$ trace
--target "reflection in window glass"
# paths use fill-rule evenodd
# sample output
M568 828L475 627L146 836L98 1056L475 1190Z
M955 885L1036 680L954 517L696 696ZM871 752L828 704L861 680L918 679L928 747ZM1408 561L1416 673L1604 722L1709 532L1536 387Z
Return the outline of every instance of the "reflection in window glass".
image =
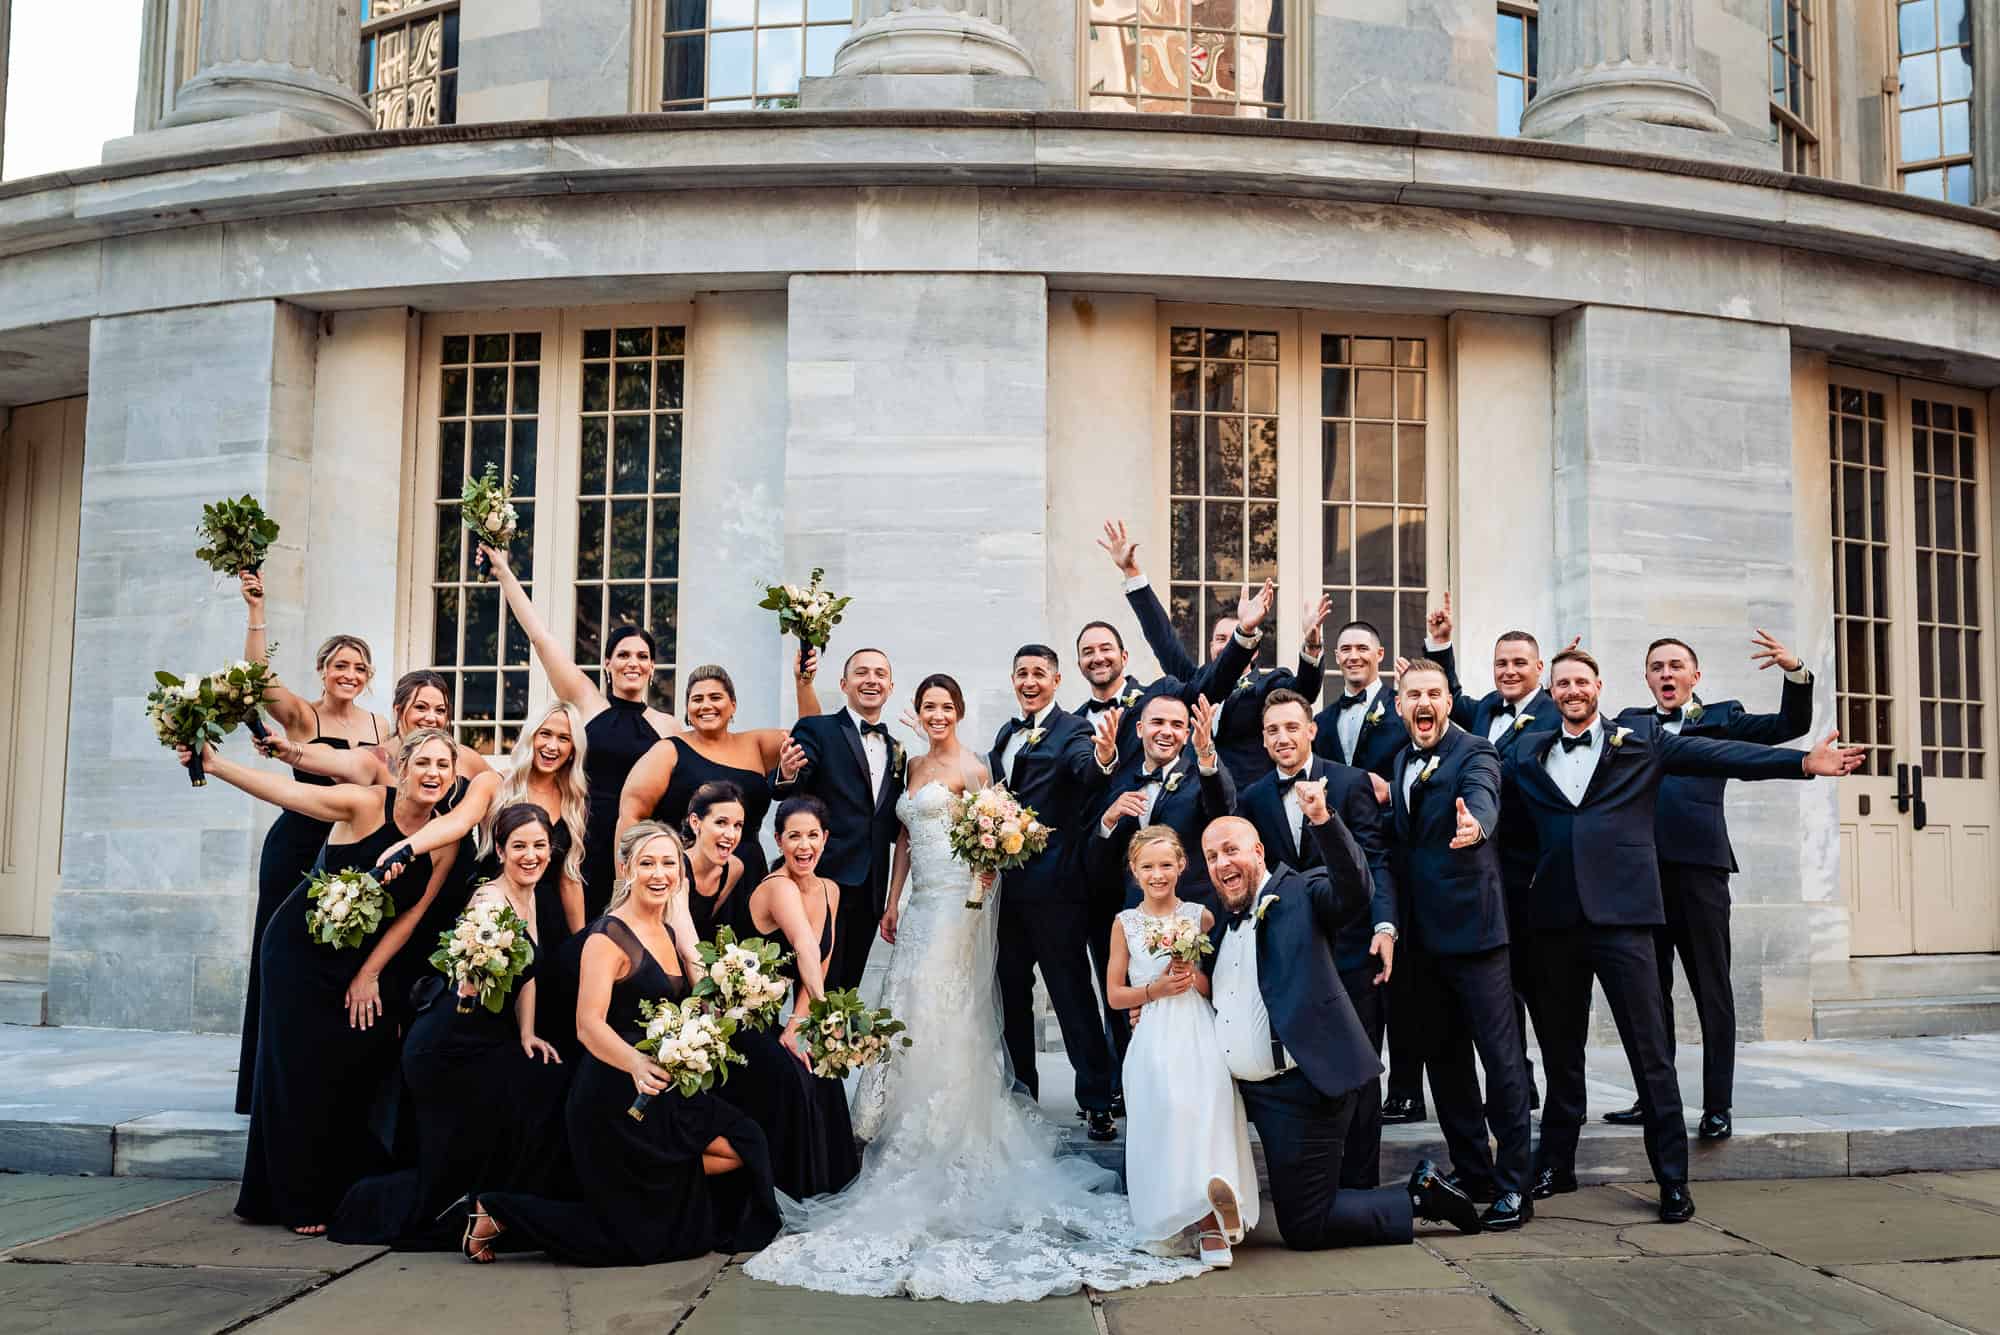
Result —
M1497 132L1506 138L1516 136L1527 104L1534 97L1538 82L1538 19L1532 6L1509 5L1499 9L1496 48L1496 64L1498 97Z
M830 75L835 54L850 31L853 0L666 0L660 107L665 111L796 108L802 78Z
M361 0L361 68L363 97L378 129L395 129L455 123L459 56L459 9L455 4L443 8L420 0Z
M1816 174L1820 165L1817 126L1816 14L1813 0L1769 0L1770 93L1772 137L1780 146L1781 167L1788 172Z
M1967 205L1973 202L1971 150L1972 36L1968 0L1903 0L1897 6L1898 78L1897 133L1899 179L1905 192Z
M1285 116L1286 0L1088 0L1087 56L1088 109L1278 119Z

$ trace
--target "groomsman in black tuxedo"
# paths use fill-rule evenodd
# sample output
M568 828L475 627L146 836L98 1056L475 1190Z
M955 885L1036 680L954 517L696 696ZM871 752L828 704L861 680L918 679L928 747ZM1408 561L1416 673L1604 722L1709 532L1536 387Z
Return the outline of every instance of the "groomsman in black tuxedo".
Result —
M1312 703L1295 691L1279 690L1268 695L1264 709L1264 743L1275 770L1251 786L1239 799L1239 813L1253 823L1263 846L1267 867L1309 871L1321 865L1318 845L1308 834L1298 785L1323 782L1329 807L1338 814L1365 858L1373 889L1370 911L1347 921L1333 944L1341 982L1373 1050L1380 1052L1384 1033L1386 984L1392 975L1401 912L1381 815L1369 774L1313 755ZM1373 1188L1379 1181L1382 1094L1379 1075L1359 1091L1345 1146L1340 1185L1344 1188Z
M1233 781L1219 760L1209 728L1215 707L1198 695L1193 713L1173 695L1153 694L1139 708L1140 752L1123 761L1109 783L1109 801L1091 830L1085 857L1091 900L1089 950L1098 981L1107 977L1111 935L1120 909L1137 906L1143 897L1127 866L1126 855L1133 835L1143 826L1164 825L1173 829L1187 849L1198 848L1203 830L1211 820L1236 813L1237 801ZM1178 891L1182 898L1213 908L1205 871L1191 858ZM1117 1058L1121 1063L1131 1035L1126 1010L1105 1004L1104 1013Z
M1166 674L1147 685L1128 673L1129 656L1120 632L1108 622L1092 621L1079 632L1076 646L1078 667L1091 691L1075 712L1092 725L1101 714L1115 708L1124 713L1118 741L1121 763L1130 761L1140 752L1139 721L1143 708L1154 696L1166 696L1191 708L1198 699L1223 697L1213 683L1231 681L1249 669L1257 641L1254 635L1233 635L1220 653L1186 680ZM1267 611L1272 587L1268 580L1260 596ZM1245 598L1239 616L1245 615L1257 598ZM1262 611L1253 615L1261 622Z
M1108 1142L1117 1136L1112 1114L1113 1066L1088 954L1089 908L1083 863L1090 813L1099 808L1106 783L1116 770L1120 709L1103 713L1094 728L1054 702L1061 678L1057 654L1047 646L1032 643L1016 651L1011 680L1022 713L999 729L989 759L991 774L1053 830L1046 848L1023 866L1003 874L1000 885L997 974L1002 1003L1003 1033L1016 1076L1033 1098L1039 1095L1033 1015L1033 977L1039 965L1074 1070L1076 1103L1085 1113L1089 1138Z
M1271 871L1253 825L1238 816L1215 821L1202 836L1203 858L1216 894L1215 953L1203 962L1211 976L1218 1040L1267 1156L1274 1216L1286 1247L1296 1250L1411 1242L1414 1217L1447 1222L1468 1233L1480 1230L1477 1207L1424 1161L1404 1186L1369 1190L1342 1187L1346 1135L1361 1093L1382 1068L1340 981L1334 945L1351 920L1369 916L1375 888L1362 852L1327 803L1324 784L1303 780L1296 787L1320 865L1305 873L1282 865Z
M1703 1043L1703 1113L1697 1135L1706 1142L1730 1137L1737 1021L1731 976L1730 877L1738 868L1726 827L1724 778L1672 776L1662 783L1656 817L1665 922L1654 937L1670 1055L1676 1044L1672 994L1673 955L1678 951L1696 1007ZM1750 714L1739 700L1703 702L1694 691L1700 677L1698 656L1684 641L1672 637L1655 640L1646 653L1646 679L1657 705L1624 710L1617 721L1630 724L1634 717L1653 716L1661 729L1683 735L1777 745L1805 734L1811 725L1813 677L1799 658L1762 628L1753 636L1753 658L1761 669L1779 666L1785 679L1778 713ZM1633 1123L1641 1117L1637 1106L1605 1115L1606 1122Z
M858 987L886 905L887 882L898 823L894 808L902 792L907 760L902 745L892 738L880 717L894 687L887 653L867 647L848 655L839 684L848 704L841 711L798 719L782 752L772 786L780 798L805 793L825 802L830 815L827 842L819 864L820 873L842 886L834 956L826 982L829 989Z
M1536 824L1541 853L1528 908L1545 974L1542 1044L1548 1089L1543 1111L1535 1199L1576 1190L1575 1149L1586 1110L1584 1052L1593 977L1602 985L1623 1043L1644 1114L1645 1142L1665 1222L1683 1222L1695 1213L1688 1187L1688 1147L1679 1089L1665 1032L1652 932L1664 922L1655 828L1658 794L1669 775L1702 775L1749 780L1830 777L1851 773L1863 761L1862 749L1837 747L1834 732L1809 752L1669 733L1644 716L1623 724L1605 722L1597 712L1601 681L1595 658L1574 648L1554 656L1551 688L1563 725L1516 750L1507 770Z
M1210 629L1208 652L1211 666L1217 667L1202 692L1220 707L1215 726L1218 751L1239 792L1270 772L1271 764L1261 745L1262 705L1273 691L1289 689L1315 699L1322 686L1322 628L1333 602L1323 594L1305 608L1300 655L1296 671L1245 667L1232 678L1220 661L1234 641L1254 655L1274 594L1267 580L1263 607L1251 625L1248 612L1240 608L1238 617L1219 617ZM1190 681L1199 670L1178 637L1168 613L1136 561L1137 543L1130 540L1123 521L1108 521L1100 543L1126 578L1125 594L1151 650L1165 673Z
M1494 1202L1481 1221L1488 1230L1513 1230L1532 1217L1528 1085L1514 1003L1508 923L1498 848L1492 838L1500 823L1502 772L1493 744L1451 724L1453 686L1445 667L1426 657L1400 667L1396 702L1412 741L1397 758L1391 781L1396 881L1404 890L1404 939L1400 969L1424 1017L1417 1023L1441 1127L1451 1152L1455 1181L1470 1197ZM1471 1053L1476 1048L1488 1082L1484 1107ZM1500 1152L1488 1149L1489 1125Z

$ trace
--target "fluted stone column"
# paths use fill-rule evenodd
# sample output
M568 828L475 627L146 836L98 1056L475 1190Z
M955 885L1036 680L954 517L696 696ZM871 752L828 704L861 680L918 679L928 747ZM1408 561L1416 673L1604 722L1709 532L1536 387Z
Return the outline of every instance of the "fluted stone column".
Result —
M2000 0L1973 0L1974 95L1972 101L1974 170L1974 200L1982 207L2000 211L2000 58Z
M899 107L1046 107L1047 91L1037 78L1031 57L1008 28L1009 0L856 0L852 33L837 52L832 76L803 82L801 104L810 107L894 106Z
M197 72L181 87L161 130L107 143L105 161L214 147L369 130L373 123L359 92L359 0L201 0Z
M1539 12L1539 87L1522 120L1522 136L1695 156L1717 156L1756 164L1775 163L1775 146L1733 135L1717 113L1716 96L1697 76L1693 0L1544 0Z

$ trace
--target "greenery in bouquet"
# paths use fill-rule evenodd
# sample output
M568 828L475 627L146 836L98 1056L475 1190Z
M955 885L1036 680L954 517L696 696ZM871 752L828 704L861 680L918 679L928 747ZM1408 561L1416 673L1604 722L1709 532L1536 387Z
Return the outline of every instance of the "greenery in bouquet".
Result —
M1046 849L1051 829L1040 821L1034 809L1022 805L1003 785L995 784L954 797L949 813L949 838L955 857L976 872L995 873L1018 868ZM984 908L985 891L976 881L965 907L976 909Z
M729 1065L743 1065L746 1059L729 1045L737 1029L736 1021L716 1013L704 1000L691 996L678 1003L663 1000L639 1002L639 1014L645 1033L634 1046L664 1070L674 1089L686 1098L727 1081ZM627 1114L643 1122L650 1095L637 1095Z
M468 478L463 487L460 502L462 523L482 541L503 550L518 533L519 517L512 498L511 483L502 485L496 465L489 463L477 478Z
M528 927L511 906L491 896L473 901L453 926L440 934L438 947L428 961L443 973L458 992L457 1011L462 1014L470 1013L475 1002L491 1013L500 1013L515 983L535 956ZM465 995L466 987L474 988L474 995Z
M393 898L374 876L353 868L330 872L323 870L314 873L307 885L307 896L312 905L307 914L307 928L312 941L339 949L356 949L397 912Z
M763 1030L775 1021L791 986L780 970L793 958L776 943L754 936L739 943L731 927L719 927L712 942L701 942L697 948L704 972L698 978L692 995L729 1019L751 1030Z
M896 1047L909 1048L913 1042L904 1032L907 1026L886 1008L867 1009L857 989L839 989L811 1002L798 1028L798 1043L807 1054L813 1075L828 1078L843 1078L852 1070L887 1061Z
M766 585L766 597L757 606L778 612L780 634L796 636L803 644L817 650L824 650L829 642L833 627L839 624L851 598L833 595L823 584L824 568L815 567L806 586L794 584Z
M205 748L220 743L227 733L245 722L261 728L260 706L271 679L268 663L241 660L215 674L181 676L161 670L155 673L156 687L146 696L147 711L159 741L167 747L186 747L194 754L188 769L193 786L205 786L201 757Z
M259 502L252 496L246 495L238 499L224 499L205 506L196 534L203 544L196 549L195 556L220 574L235 576L259 570L280 531L279 525L264 512Z
M1177 915L1169 918L1147 917L1144 930L1144 944L1149 954L1164 955L1182 963L1197 964L1203 956L1214 954L1213 942L1200 929L1197 920Z

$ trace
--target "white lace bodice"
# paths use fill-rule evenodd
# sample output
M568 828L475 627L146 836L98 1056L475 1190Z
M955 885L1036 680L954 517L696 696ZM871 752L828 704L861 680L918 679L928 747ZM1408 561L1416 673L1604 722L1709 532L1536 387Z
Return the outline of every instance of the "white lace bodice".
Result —
M1150 916L1141 907L1120 911L1119 921L1124 932L1129 954L1127 981L1129 986L1141 988L1165 974L1172 961L1167 955L1148 952L1145 943L1145 927ZM1191 919L1198 928L1203 909L1199 903L1182 902L1176 910L1174 916Z
M950 842L948 814L955 795L943 782L932 780L913 793L907 791L898 801L895 812L907 831L911 866L909 886L912 896L949 884L962 891L973 875L954 855Z

